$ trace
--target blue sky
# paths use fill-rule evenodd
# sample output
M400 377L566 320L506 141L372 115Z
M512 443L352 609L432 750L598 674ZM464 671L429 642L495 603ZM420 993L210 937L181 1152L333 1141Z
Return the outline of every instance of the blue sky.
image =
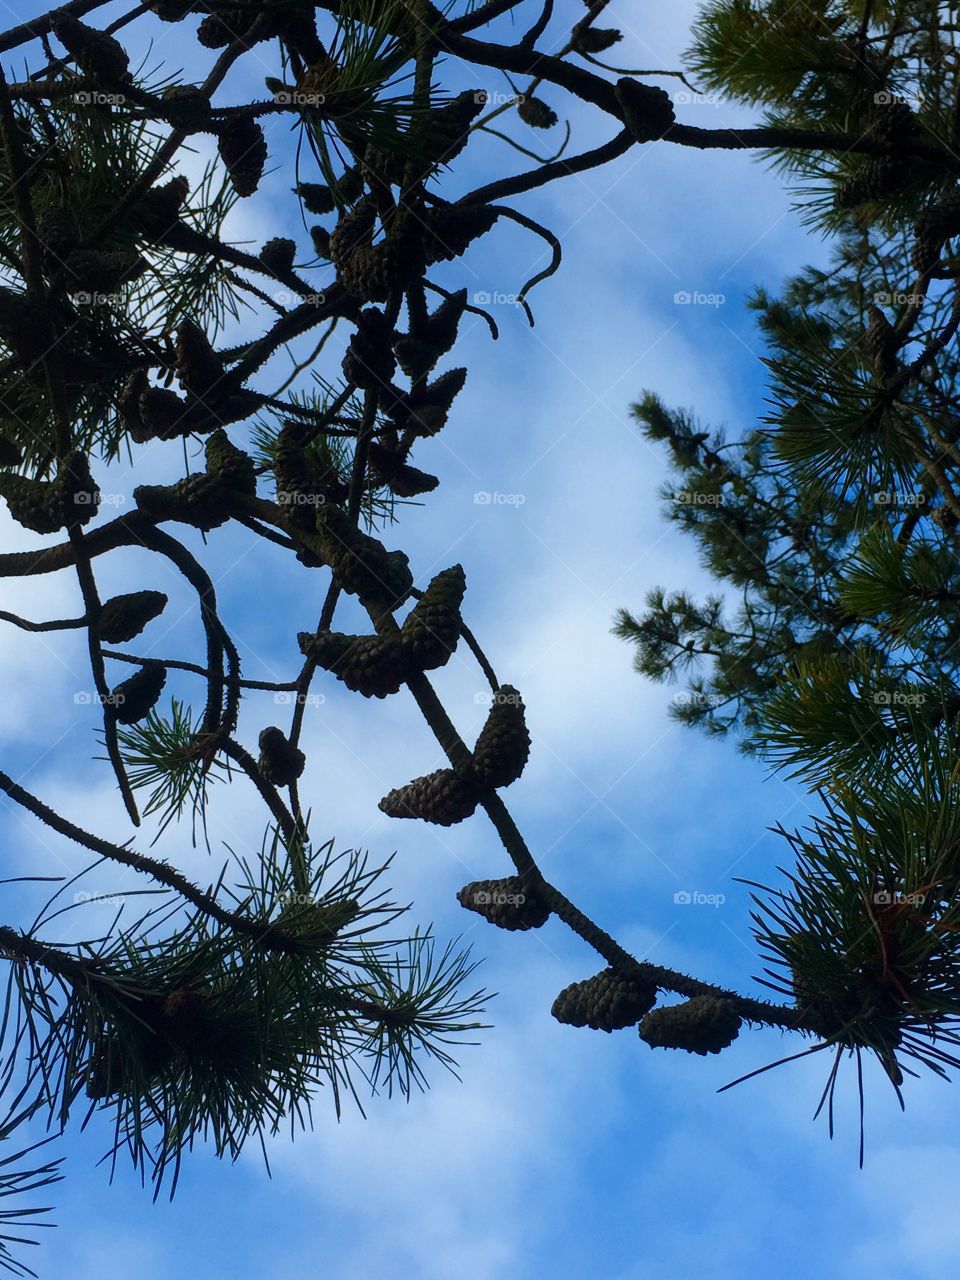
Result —
M511 870L484 816L447 831L388 820L376 808L386 790L441 764L438 749L406 693L372 705L327 678L305 720L306 796L316 837L394 859L389 884L442 939L460 933L483 960L482 982L497 993L480 1046L461 1052L461 1083L435 1070L432 1090L407 1102L377 1098L339 1123L321 1095L313 1133L271 1144L272 1181L253 1149L232 1167L200 1150L187 1164L176 1201L153 1204L124 1165L109 1186L102 1125L65 1140L66 1176L38 1266L42 1276L94 1280L106 1271L151 1280L183 1275L268 1280L319 1270L337 1277L485 1280L601 1276L616 1280L825 1276L941 1277L960 1246L954 1203L956 1097L937 1081L911 1082L905 1117L878 1070L868 1072L867 1167L857 1170L857 1129L849 1078L842 1087L837 1140L811 1120L825 1073L820 1061L792 1064L718 1096L718 1087L798 1046L774 1032L747 1032L717 1060L650 1050L630 1031L608 1036L557 1025L548 1010L559 989L602 968L596 956L554 921L532 935L508 936L458 908L454 895L465 881ZM471 371L447 431L420 446L414 461L443 481L423 506L404 509L383 540L408 552L418 584L456 561L467 569L466 616L502 678L522 690L535 745L529 766L505 797L549 877L638 956L746 990L759 967L738 876L770 881L789 850L768 828L803 824L811 804L797 786L667 720L667 704L684 688L655 688L631 671L631 651L608 633L617 606L639 607L650 586L709 588L691 548L664 521L657 496L665 466L628 421L628 403L647 387L737 434L763 410L757 341L742 300L756 282L772 287L826 249L803 235L775 178L743 154L699 154L663 145L636 149L605 170L559 183L516 204L562 237L562 271L532 294L536 329L507 301L492 305L503 335L493 344L481 322L466 326L455 360ZM3 767L83 825L126 837L122 811L94 740L95 715L73 698L88 685L82 639L1 633ZM249 677L285 680L298 666L296 631L314 627L324 584L274 548L228 531L214 531L205 555ZM189 595L149 556L125 549L97 565L103 594L149 584L172 595L167 615L136 641L144 653L195 658L199 639ZM168 834L157 849L196 878L212 877L223 847L259 848L264 815L243 781L212 796L211 854L191 848L186 830ZM512 296L543 263L541 243L516 226L499 227L441 281L477 294ZM640 16L613 5L609 21L626 32L616 60L627 67L676 68L695 6L690 0L649 0ZM256 247L274 234L304 237L288 197L289 174L276 172L231 216L229 235ZM9 874L85 866L85 859L6 806L0 810ZM467 741L483 723L482 678L465 651L435 677L438 690ZM77 615L76 581L66 572L31 583L5 583L6 607L36 618ZM477 146L448 179L456 192L528 163L493 140ZM174 70L195 53L168 27L150 23L149 65ZM289 714L266 694L244 704L241 739ZM744 116L706 99L677 105L681 120L713 126ZM576 151L601 139L608 126L582 110L571 116ZM181 462L176 445L151 449L151 478L175 477ZM449 84L504 92L500 79L449 65ZM266 65L226 83L224 103L260 89ZM99 473L102 489L127 495L144 471ZM37 540L2 514L5 548L33 546ZM274 160L289 158L287 127L276 121L268 137ZM722 306L674 303L676 292L724 295ZM8 918L28 919L30 894L13 889ZM724 897L720 906L676 903L680 890ZM113 872L90 880L91 889L131 887ZM563 3L555 30L569 29L582 7ZM9 22L24 20L40 7L15 3ZM187 676L167 689L197 699ZM477 502L477 494L512 495L512 501ZM337 371L334 343L321 371ZM563 117L568 103L543 91Z

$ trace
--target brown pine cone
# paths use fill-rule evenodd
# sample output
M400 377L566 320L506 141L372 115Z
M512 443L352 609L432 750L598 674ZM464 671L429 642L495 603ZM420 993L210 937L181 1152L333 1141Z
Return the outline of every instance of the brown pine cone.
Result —
M590 26L582 26L578 24L573 33L573 47L578 53L593 55L604 52L623 39L622 34L618 29L607 29Z
M439 485L439 478L404 462L402 454L374 441L369 445L368 458L375 482L385 485L396 497L409 498L432 491Z
M250 456L242 450L232 444L224 430L216 429L205 442L206 473L216 477L233 490L251 497L256 495L257 478L254 463Z
M357 529L344 511L330 502L316 508L316 530L325 556L344 590L359 597L362 602L387 603L393 609L406 599L413 584L406 555L400 551L388 552L380 541Z
M221 131L218 138L218 149L237 194L242 197L252 195L257 189L266 164L268 153L263 131L259 123L247 116L239 116L232 119Z
M398 637L356 636L334 632L306 633L298 634L298 642L303 653L331 672L350 689L369 697L383 698L398 691L409 673L408 657Z
M67 256L64 265L67 275L67 290L70 294L85 293L95 295L111 295L122 285L136 279L146 271L149 264L136 252L117 251L75 250Z
M664 136L675 122L674 106L669 94L660 87L645 84L628 77L619 79L614 89L616 99L620 107L625 125L639 142L655 141Z
M479 914L496 926L512 931L525 930L541 927L549 917L551 911L537 896L535 892L525 888L523 879L519 875L492 880L483 880L469 883L458 892L457 899L462 906Z
M296 244L292 239L278 237L270 240L264 244L259 253L260 259L268 269L277 274L281 275L289 273L293 269L296 253Z
M435 345L441 356L449 351L455 343L460 323L468 301L466 288L449 294L428 318L425 336L428 341Z
M835 207L842 210L853 209L863 204L882 200L900 188L904 178L904 166L900 161L886 157L869 157L836 186L834 197Z
M153 239L161 239L170 229L178 224L181 210L189 193L189 184L186 178L178 175L160 186L152 188L145 193L134 207L131 215L135 225L147 237Z
M308 212L315 215L321 216L331 213L336 209L337 205L333 190L327 184L301 183L296 186L295 191L300 198L304 208Z
M329 247L329 258L339 270L350 256L360 248L372 245L373 234L377 221L376 207L371 199L367 198L358 203L354 208L343 214L330 236Z
M702 1056L719 1053L736 1039L741 1025L741 1019L731 1001L709 996L697 996L680 1004L652 1011L644 1017L639 1033L641 1038L651 1046L682 1049Z
M466 586L464 571L460 565L456 565L435 576L404 622L401 631L403 645L420 670L431 670L444 665L450 658L458 643L462 627L461 606Z
M345 378L363 390L382 391L390 386L396 370L396 361L392 348L394 333L393 328L384 313L375 308L367 308L360 313L357 322L357 327L349 342L342 364Z
M144 590L112 597L103 603L97 624L97 634L100 641L107 644L125 643L141 633L148 623L161 614L168 603L168 598L163 592Z
M426 232L424 251L427 264L454 260L460 257L474 240L490 231L499 217L499 210L485 205L473 205L463 206L447 205L432 208L424 217Z
M480 785L487 788L507 787L520 777L529 755L531 739L525 723L524 706L519 692L510 685L502 685L493 696L493 702L483 729L477 739L473 754L473 768Z
M540 99L530 96L523 96L517 107L517 112L521 120L532 128L547 129L557 124L558 118L555 111Z
M429 437L438 433L446 423L453 401L465 384L467 373L466 368L457 368L446 372L412 396L408 397L396 409L403 419L403 426L419 436Z
M151 663L140 667L132 676L115 687L110 694L110 704L115 708L115 717L118 722L125 725L133 724L146 717L159 700L166 679L167 669L160 663Z
M131 78L128 70L129 58L122 45L110 35L89 27L70 15L61 13L53 19L52 32L70 54L78 67L85 75L111 83L120 82L129 82Z
M292 745L282 730L274 726L266 727L260 734L258 742L260 750L258 766L263 777L270 783L276 786L286 787L301 776L304 770L306 761L304 753Z
M564 988L554 1001L551 1011L554 1018L564 1024L611 1032L637 1024L654 1007L657 990L655 984L643 982L639 977L628 977L608 967L590 979L574 983Z
M202 397L223 381L225 374L224 366L202 328L193 321L186 319L177 327L175 372L182 385L193 395Z
M136 403L136 409L139 425L134 422L132 398L136 388L145 380L134 375L128 383L124 395L124 401L127 426L134 440L141 443L151 439L166 440L190 434L192 427L187 402L169 389L147 385L140 393Z
M397 360L405 375L414 380L423 376L434 367L442 353L438 346L428 340L401 334L396 340L394 347Z
M134 491L134 500L140 508L157 520L170 520L187 524L206 532L222 525L231 517L224 484L216 477L205 474L192 473L171 486L138 486Z
M39 534L53 534L63 527L59 515L54 509L51 500L52 482L36 480L28 477L7 473L0 473L0 495L5 499L12 518L25 527Z
M419 818L438 825L449 826L464 820L473 814L480 800L474 782L452 769L446 768L434 771L392 791L379 802L379 809L389 816L400 818Z
M199 88L193 85L174 85L166 88L161 95L162 108L166 118L174 128L188 134L214 131L209 97Z

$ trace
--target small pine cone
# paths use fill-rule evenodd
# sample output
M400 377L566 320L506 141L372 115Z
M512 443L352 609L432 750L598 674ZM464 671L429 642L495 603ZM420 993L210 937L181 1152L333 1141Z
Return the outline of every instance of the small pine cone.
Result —
M287 274L292 270L296 254L296 244L293 240L286 238L273 238L264 244L259 253L260 259L269 270L280 275Z
M588 1027L609 1033L637 1024L655 1005L657 987L636 977L628 977L609 967L590 979L574 983L564 988L554 1001L551 1012L556 1021L578 1027Z
M460 154L469 141L471 125L487 104L488 96L484 90L468 90L460 93L450 102L443 106L428 111L416 121L413 127L415 146L420 147L429 161L434 164L448 164Z
M211 113L211 105L209 97L198 87L193 85L174 85L165 89L161 95L162 109L166 118L174 128L185 133L212 132L214 128Z
M79 450L71 450L60 461L57 476L51 487L50 499L52 512L59 518L61 528L65 528L76 524L85 525L95 517L100 500L100 491L91 474L87 457Z
M530 737L525 721L524 706L519 692L510 685L501 685L495 695L485 724L474 747L473 760L474 771L480 785L490 788L506 787L520 777L529 755Z
M865 334L865 346L871 357L875 373L882 383L886 383L896 375L899 365L897 354L899 344L896 332L885 314L877 306L871 305L868 309L869 324Z
M594 55L604 52L623 39L622 34L618 29L605 29L586 26L574 29L573 39L572 43L575 51L584 54Z
M165 683L167 670L162 663L151 663L140 667L135 674L114 688L110 696L110 704L115 708L115 717L118 722L125 725L133 724L145 718L157 703Z
M197 31L197 39L204 47L212 49L223 48L237 41L243 41L241 47L249 49L258 41L269 38L271 32L263 28L255 41L245 39L260 16L254 7L247 7L230 10L208 15L201 23Z
M168 598L163 592L144 590L113 597L104 602L97 623L97 634L100 641L109 644L125 643L141 633L148 623L161 614L168 602Z
M530 96L524 96L517 106L517 111L520 119L530 127L538 129L547 129L557 125L558 117L555 111L546 103L540 99Z
M20 447L15 441L5 434L0 434L0 467L18 466L22 460L22 451Z
M377 218L376 208L371 199L364 199L341 217L330 236L329 249L330 260L339 268L357 249L371 246Z
M201 397L221 383L225 375L224 366L203 330L193 320L185 320L178 326L176 345L176 373L181 384L194 395Z
M943 505L938 507L933 511L932 516L933 521L947 534L953 534L958 526L958 518L949 507Z
M323 216L333 212L337 206L333 190L327 184L301 183L295 189L296 194L300 197L305 210L313 215Z
M293 8L280 8L273 18L273 28L276 35L308 65L312 64L322 59L326 51L318 36L317 30L315 6L311 3Z
M390 386L396 370L396 360L392 348L394 333L393 328L384 313L375 308L367 308L358 317L356 330L352 336L342 363L345 378L363 390L382 391Z
M403 644L420 670L432 670L445 664L453 653L459 640L462 627L461 607L466 585L464 571L460 565L456 565L435 576L422 596L404 622L401 632Z
M52 482L35 480L27 477L6 473L0 473L0 494L6 501L10 514L18 523L39 534L53 534L63 527L59 517L52 508L51 499Z
M330 232L325 228L321 226L313 226L309 232L315 253L322 260L329 261L331 256L330 250L331 240Z
M144 0L147 8L163 21L173 23L181 20L190 13L197 11L203 7L203 0Z
M473 780L464 777L453 769L446 768L418 778L404 786L393 790L379 802L379 809L389 816L400 818L419 818L438 825L447 826L453 825L471 816L480 800Z
M235 118L221 130L218 140L218 149L237 194L242 197L252 195L257 189L266 164L268 153L264 133L259 123L247 116L240 116Z
M535 893L525 887L523 879L517 875L505 878L472 882L463 887L457 894L457 899L464 908L477 912L494 925L512 931L527 930L541 927L549 917L550 910Z
M134 491L134 500L140 508L157 520L170 520L187 524L206 532L222 525L230 518L230 510L225 498L224 486L217 478L204 474L190 474L174 484L167 486L138 486Z
M639 142L655 141L664 136L675 123L674 106L669 94L661 88L645 84L625 76L617 82L614 91L626 127Z
M467 289L461 289L447 296L427 320L426 338L437 347L441 355L449 351L455 343L460 323L467 304Z
M343 510L329 502L316 509L316 527L326 555L344 590L359 597L364 604L368 601L387 602L391 608L398 607L408 596L413 583L407 558L401 551L387 552L381 542L357 529Z
M439 485L439 478L423 471L404 462L402 455L374 441L370 443L368 457L375 482L383 484L397 497L407 499L432 491Z
M127 53L116 39L101 31L89 27L70 15L60 14L52 23L53 33L70 54L78 67L86 75L109 82L128 82L131 78L128 71L129 59Z
M136 252L117 251L75 250L69 254L64 263L68 278L67 288L70 294L84 293L96 295L108 295L114 293L121 285L136 280L147 268L147 262Z
M215 477L232 490L255 497L257 481L255 465L251 457L246 453L231 443L225 431L217 428L207 439L205 445L206 470L208 475Z
M457 368L446 372L412 397L408 397L397 409L402 412L405 408L407 412L403 425L419 436L428 437L436 434L445 426L453 401L465 384L467 373L466 368Z
M189 184L186 178L178 175L167 182L144 193L132 212L133 223L147 238L158 240L178 224L181 211L189 193Z
M148 386L139 396L138 409L143 431L139 436L131 426L132 437L139 442L151 439L166 440L189 434L192 429L186 401L167 388Z
M835 207L842 210L852 209L866 203L882 200L900 187L904 176L904 166L896 160L885 157L869 157L855 171L839 183L834 194Z
M655 1010L644 1017L639 1033L642 1039L651 1046L682 1049L702 1056L719 1053L737 1038L742 1021L731 1001L704 995L687 1000L678 1005Z
M163 999L160 1011L161 1032L182 1049L188 1051L206 1042L215 1023L210 998L205 992L187 988L178 988L168 993Z
M426 236L424 247L426 262L430 264L459 258L474 240L490 231L499 217L499 210L483 205L459 206L449 205L434 208L425 216Z
M443 353L437 345L428 340L401 334L394 344L394 349L397 360L405 375L414 380L423 376L433 368Z
M292 745L281 729L271 726L262 731L259 736L260 753L258 763L261 774L271 784L284 787L288 786L302 775L306 761L304 753Z
M367 697L384 698L397 692L409 673L408 656L398 638L393 636L356 636L333 632L299 633L298 642L302 652L326 670L330 671L350 689Z
M49 210L38 219L37 228L37 236L43 246L44 254L44 271L49 276L62 267L64 260L78 245L80 236L77 220L71 211L64 208L54 208Z

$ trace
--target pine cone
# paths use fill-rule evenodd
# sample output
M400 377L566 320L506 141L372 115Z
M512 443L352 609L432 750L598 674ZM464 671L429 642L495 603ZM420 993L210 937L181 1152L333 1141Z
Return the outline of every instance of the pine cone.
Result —
M232 490L252 497L256 495L257 478L254 462L247 453L232 444L224 430L218 429L207 438L205 445L206 470L208 475L216 477Z
M840 182L834 192L834 203L836 208L843 210L853 209L863 204L882 200L900 188L904 177L904 167L901 162L888 157L869 157L854 172Z
M316 527L325 556L344 590L359 597L362 602L372 601L385 602L394 609L406 599L413 584L406 555L400 551L388 552L381 542L357 529L343 510L328 502L316 509Z
M709 996L698 996L677 1005L655 1010L644 1017L639 1033L642 1039L651 1046L682 1049L702 1056L719 1053L737 1038L742 1021L731 1001Z
M477 739L473 754L473 768L480 785L487 788L507 787L520 777L529 755L530 747L530 736L526 727L523 702L519 692L510 685L501 685L494 697L485 725Z
M313 215L323 216L333 212L337 206L333 190L327 184L301 183L295 189L296 194L300 197L305 210Z
M472 123L483 110L487 102L487 94L481 90L460 92L449 104L431 109L415 119L410 131L410 152L420 161L432 167L451 163L462 151L467 144Z
M193 85L174 85L166 88L161 95L162 108L166 118L174 128L188 134L214 131L210 99L201 89Z
M147 238L159 240L178 224L181 210L189 193L189 184L186 178L178 176L161 185L146 191L132 211L132 217L135 225Z
M616 99L620 107L625 125L639 142L655 141L664 136L675 122L674 106L669 94L661 88L645 84L625 76L619 80L614 89Z
M331 242L331 236L328 230L321 226L315 226L310 228L309 232L315 253L321 259L326 261L330 260L331 256L330 248Z
M562 1023L578 1027L588 1027L608 1033L637 1024L654 1007L657 990L655 984L645 982L638 977L628 977L608 967L590 979L568 985L555 999L551 1011L554 1018Z
M223 381L225 372L223 364L203 330L193 320L185 320L178 326L176 346L176 373L181 384L195 396L202 397Z
M436 434L445 426L453 401L465 384L467 373L466 368L457 368L446 372L398 406L398 412L406 411L403 425L419 436L428 437Z
M454 825L472 815L480 801L474 782L449 768L439 770L414 780L406 785L392 791L379 802L379 809L389 816L400 818L418 818L442 826Z
M197 38L204 47L212 49L223 48L237 41L242 41L241 47L248 49L258 42L270 38L272 31L266 27L261 28L256 40L248 39L249 35L261 15L256 8L251 6L208 15L201 23L197 31Z
M462 625L460 609L466 587L464 571L459 564L436 575L402 625L401 634L404 646L420 670L431 670L442 666L449 660L459 641Z
M375 308L368 308L360 313L357 322L357 328L352 336L342 363L344 377L364 390L382 391L390 386L396 369L396 361L392 348L394 333L392 326L384 313Z
M261 249L259 255L260 259L269 270L278 275L288 274L292 270L296 254L296 245L293 240L286 238L274 238L265 243Z
M423 376L433 368L442 354L438 346L428 340L401 334L393 345L397 360L405 375L414 380Z
M111 83L131 81L131 77L128 71L129 57L117 40L103 32L89 27L70 15L61 13L53 19L52 31L70 54L78 67L85 75Z
M97 624L97 634L100 641L107 644L125 643L141 633L148 623L161 614L168 602L168 598L163 592L144 590L112 597L103 603Z
M547 129L556 125L558 121L557 113L547 104L540 99L530 96L524 96L517 106L517 112L521 120L529 126L538 129Z
M64 263L68 278L67 289L70 294L84 293L96 295L111 295L122 285L135 280L147 270L148 263L136 252L116 251L74 250L67 257Z
M376 205L368 198L359 202L354 208L343 214L330 237L329 246L329 258L339 270L350 256L360 248L371 246L377 219Z
M368 457L375 481L384 485L396 496L402 498L410 498L435 490L439 483L438 477L420 470L404 462L402 454L373 441L369 446Z
M582 54L594 55L604 52L623 39L622 34L618 29L606 29L589 26L583 27L578 27L574 29L572 44L575 50Z
M53 534L63 527L58 514L53 509L50 499L52 482L35 480L31 478L7 473L0 473L0 494L6 500L11 517L25 527L40 534Z
M43 357L51 346L50 308L41 307L26 295L0 287L0 339L20 361L30 364Z
M96 515L99 499L99 490L91 476L86 456L74 449L60 461L57 477L51 481L42 481L8 473L0 473L0 493L6 500L12 517L27 528L42 534L53 533L73 525L85 525Z
M263 130L257 122L248 116L234 117L221 131L218 140L219 153L227 169L236 193L242 197L250 196L257 190L267 160L268 152Z
M537 896L535 892L525 888L523 879L517 875L505 878L472 882L463 887L457 894L457 899L462 906L479 914L496 926L512 931L540 928L550 916L550 910Z
M281 729L271 726L262 731L259 736L260 753L258 763L261 774L270 784L283 787L288 786L302 775L306 762L304 753L292 745Z
M393 636L355 636L334 632L306 633L298 634L298 642L303 653L331 672L350 689L367 697L383 698L398 691L409 673L408 657L399 639Z
M80 236L77 220L70 210L63 208L52 208L43 214L37 221L37 236L44 249L44 273L50 276L63 266L64 260L78 245Z
M426 339L436 346L441 356L451 350L456 340L460 323L467 304L467 289L461 289L447 296L428 319L425 334Z
M151 439L167 440L190 434L192 427L187 402L167 388L148 386L139 394L137 406L142 431L138 431L129 418L128 427L135 441L142 442ZM137 384L132 380L128 384L131 394Z
M139 486L134 491L134 499L138 506L158 521L169 520L187 524L206 532L225 524L230 519L230 509L225 497L225 487L217 477L193 473L170 486Z
M460 257L474 240L490 231L499 217L499 210L485 205L446 205L431 209L424 219L427 235L423 246L427 265L443 261L451 261Z
M110 696L110 703L115 709L115 717L118 722L125 725L133 724L146 717L159 700L166 679L167 669L160 663L151 663L140 667L132 676L114 688Z

